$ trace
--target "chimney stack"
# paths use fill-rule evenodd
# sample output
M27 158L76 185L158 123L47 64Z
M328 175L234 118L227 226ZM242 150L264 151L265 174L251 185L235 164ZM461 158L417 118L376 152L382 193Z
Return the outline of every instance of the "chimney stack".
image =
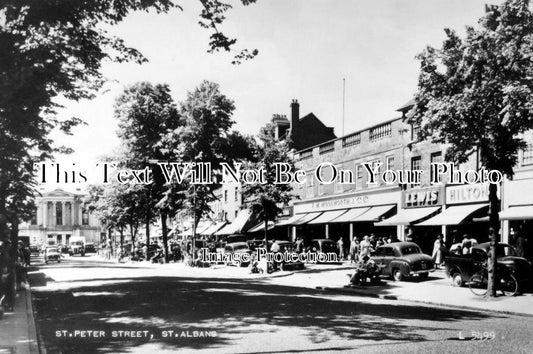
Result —
M299 115L299 104L297 100L298 99L293 99L290 106L291 106L291 130L292 134L294 134L300 118Z

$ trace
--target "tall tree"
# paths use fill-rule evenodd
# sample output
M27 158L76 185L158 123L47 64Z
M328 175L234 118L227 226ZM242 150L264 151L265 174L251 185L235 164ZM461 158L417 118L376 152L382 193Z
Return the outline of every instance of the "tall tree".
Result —
M115 117L119 122L119 136L123 142L126 153L125 166L136 169L143 169L150 165L155 166L154 161L162 161L170 157L166 150L162 149L161 140L164 135L177 129L182 125L176 106L171 96L169 86L160 84L155 85L145 82L141 82L130 86L117 98L115 105ZM168 259L168 251L166 227L166 222L168 210L168 204L157 203L163 198L164 188L162 178L152 178L152 182L145 185L145 192L147 196L145 206L146 244L150 244L150 225L154 216L154 210L158 209L163 229L163 242L165 259ZM159 176L158 168L154 168L154 177Z
M275 221L282 211L295 196L292 192L292 183L276 183L276 172L274 166L275 163L285 163L291 171L295 170L294 163L291 155L290 144L290 140L279 140L275 138L275 127L269 123L260 130L259 138L260 142L255 157L256 162L251 162L247 167L257 170L262 170L266 171L266 183L244 184L242 189L244 204L248 206L253 213L259 217L264 223L264 237L265 247L268 247L268 221Z
M509 178L513 178L513 168L517 162L518 152L526 146L520 134L533 128L533 63L531 59L533 52L533 17L528 0L507 0L502 5L486 5L485 15L480 19L478 28L467 26L465 38L460 38L453 30L445 29L446 37L441 49L429 47L418 56L421 66L414 106L408 116L409 123L421 127L420 138L450 145L446 154L446 160L463 163L475 152L479 153L481 165L488 169L499 170ZM496 250L500 225L498 213L500 209L496 184L491 184L489 189L491 233L491 250L488 264L489 274L488 297L496 296L495 282L496 276Z

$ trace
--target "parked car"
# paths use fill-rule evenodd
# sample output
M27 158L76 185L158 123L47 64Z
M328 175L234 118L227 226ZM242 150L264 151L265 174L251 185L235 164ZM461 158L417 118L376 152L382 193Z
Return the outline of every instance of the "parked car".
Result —
M264 240L258 239L252 239L254 240L250 240L247 242L251 250L254 251L258 248L263 247L264 243Z
M280 265L280 269L283 270L299 270L304 269L304 263L299 261L294 262L290 261L292 262L282 262ZM280 247L280 252L296 253L295 252L295 251L293 243L289 241L277 241L277 242Z
M236 242L234 243L230 243L226 244L225 249L225 253L227 254L242 253L246 253L251 254L252 252L246 242ZM250 263L248 262L235 262L231 263L226 263L230 265L235 265L246 266Z
M312 239L307 249L308 251L313 252L319 252L327 254L330 253L335 253L338 257L338 248L337 243L333 241L330 239Z
M47 247L44 252L44 259L45 263L48 263L50 261L56 261L59 263L60 263L61 253L60 255L59 251L57 247Z
M32 245L32 247L31 245L29 249L30 251L30 255L37 256L41 255L40 254L40 250L39 246Z
M382 275L391 276L396 281L400 281L409 276L416 275L423 280L427 279L429 272L434 271L434 263L432 259L429 255L423 253L418 245L412 242L398 242L388 244L378 247L372 255L372 258L376 264L382 268Z
M475 273L483 269L487 260L490 247L490 242L486 242L472 247L471 254L463 255L459 255L449 254L445 256L446 275L452 279L452 285L460 287L464 285L471 277ZM497 262L497 267L504 267L508 268L517 280L519 287L527 284L530 279L531 270L528 261L524 258L518 257L514 248L508 244L504 243L499 243L496 250Z
M92 243L86 243L85 246L85 253L96 253L96 249L94 244Z
M60 251L60 253L64 254L68 254L69 252L69 247L65 245L59 245L57 246L59 251Z

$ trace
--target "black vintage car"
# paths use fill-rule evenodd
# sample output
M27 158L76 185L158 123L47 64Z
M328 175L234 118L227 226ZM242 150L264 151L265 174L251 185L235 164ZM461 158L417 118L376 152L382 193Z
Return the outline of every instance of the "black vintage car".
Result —
M372 258L376 264L382 268L382 275L392 276L395 281L400 281L409 276L414 275L418 275L420 279L425 280L428 276L430 272L434 270L434 264L432 258L428 255L424 254L416 243L408 242L395 242L378 247L373 254Z
M450 254L445 257L446 275L452 279L452 285L460 287L470 280L472 275L481 270L486 264L491 243L487 242L472 247L471 253L466 255L454 255ZM497 262L497 267L506 267L517 280L519 286L525 285L530 279L531 270L528 261L524 258L518 257L514 248L508 244L504 243L499 243L496 250Z

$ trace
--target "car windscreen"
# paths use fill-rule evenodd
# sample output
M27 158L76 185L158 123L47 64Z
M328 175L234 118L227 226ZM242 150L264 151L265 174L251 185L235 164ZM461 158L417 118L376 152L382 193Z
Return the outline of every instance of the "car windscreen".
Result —
M407 247L402 247L401 250L402 255L415 254L421 253L420 249L416 246L405 246Z
M248 246L244 245L237 245L239 246L235 246L234 249L235 251L239 250L248 249Z

